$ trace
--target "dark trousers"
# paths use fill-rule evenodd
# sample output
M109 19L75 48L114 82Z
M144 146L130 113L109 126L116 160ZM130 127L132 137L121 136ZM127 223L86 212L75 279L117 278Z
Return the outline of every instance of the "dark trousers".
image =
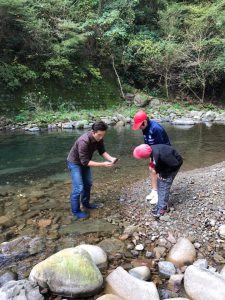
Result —
M158 210L163 209L164 209L167 207L169 199L169 195L170 191L173 181L176 176L178 172L178 170L169 175L166 179L162 179L158 178L157 181L158 200L158 206L157 204Z
M68 161L68 167L70 171L72 180L72 190L70 198L71 200L71 209L74 215L75 214L80 211L80 201L81 199L81 203L85 206L89 205L90 198L90 194L93 180L92 179L92 175L90 167L78 165Z

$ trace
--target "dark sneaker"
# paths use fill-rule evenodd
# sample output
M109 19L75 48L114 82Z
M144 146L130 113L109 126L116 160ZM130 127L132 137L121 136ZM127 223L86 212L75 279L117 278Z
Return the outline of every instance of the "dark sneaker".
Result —
M152 210L151 209L152 214L157 213L158 209L158 206L156 204Z
M161 209L154 212L152 212L152 214L155 218L159 218L164 215L167 211L167 206L165 209Z
M89 217L88 213L80 211L80 212L75 213L76 218L79 219L85 219Z
M104 205L101 203L91 203L87 204L83 204L84 207L88 209L93 209L102 208Z

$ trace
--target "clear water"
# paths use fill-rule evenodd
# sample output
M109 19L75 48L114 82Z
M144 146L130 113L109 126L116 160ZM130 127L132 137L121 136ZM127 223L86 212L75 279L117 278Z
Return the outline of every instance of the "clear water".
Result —
M80 130L69 131L34 133L0 133L0 186L9 185L11 186L20 185L45 179L52 180L64 180L69 179L69 174L66 164L66 157L75 139L85 131ZM168 124L163 124L167 131L172 143L175 147L182 155L185 160L181 170L188 170L207 166L225 160L225 127L222 125L213 125L209 127L204 124L194 126L190 128L186 127L173 126ZM93 168L95 181L101 182L101 180L114 181L132 182L147 175L147 163L143 160L137 161L132 156L132 151L135 146L143 142L142 132L138 131L133 131L130 126L119 128L109 128L105 141L107 151L114 156L118 157L120 160L114 169L98 168ZM95 154L94 159L101 160L101 157Z

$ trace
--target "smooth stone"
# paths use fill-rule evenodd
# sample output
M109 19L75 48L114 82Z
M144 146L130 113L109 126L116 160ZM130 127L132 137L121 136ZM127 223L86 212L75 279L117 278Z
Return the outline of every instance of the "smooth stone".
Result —
M49 288L51 292L69 297L85 297L92 296L98 293L102 288L103 278L99 270L93 262L91 257L88 252L82 249L70 248L62 250L43 261L34 266L30 274L29 279L44 288Z
M224 265L220 272L220 275L224 277L225 279L225 265Z
M123 299L115 295L111 294L108 294L104 295L96 299L97 300L123 300Z
M176 273L176 269L174 265L173 264L173 263L166 261L161 261L158 263L159 275L163 278L170 278L170 276L175 274Z
M106 239L97 244L99 245L98 246L102 248L105 252L109 254L110 253L123 252L125 248L125 245L121 240L113 238L109 238L111 239Z
M221 225L219 228L219 234L222 239L225 239L225 225Z
M150 279L151 274L150 269L146 266L139 266L141 267L131 268L133 269L129 270L129 274L136 278L141 279L139 280L144 280L146 281Z
M116 295L122 298L123 299L135 300L139 299L144 300L159 300L159 295L155 285L153 282L146 282L138 279L134 277L129 274L121 267L117 267L114 271L107 276L106 281L106 285L105 292L108 293Z
M167 260L171 262L178 267L182 267L183 266L192 264L195 261L196 257L196 251L194 245L186 238L179 238L177 242L171 249L167 257Z
M172 124L175 125L185 125L183 126L188 125L194 125L196 122L194 120L186 118L179 118L181 119L176 119L172 121Z
M184 277L184 285L185 291L190 298L196 300L225 300L225 281L224 277L217 273L212 272L207 269L203 269L192 265L192 266L187 267Z
M107 267L108 263L107 262L107 256L105 252L101 247L94 245L85 244L81 244L81 245L75 247L75 249L82 249L88 252L96 266L101 269Z
M204 268L207 269L208 267L208 263L206 259L199 259L193 263L193 265L200 268Z
M16 273L9 271L7 272L6 272L0 275L0 287L2 286L6 283L10 281L15 280L15 281L18 279L18 275Z

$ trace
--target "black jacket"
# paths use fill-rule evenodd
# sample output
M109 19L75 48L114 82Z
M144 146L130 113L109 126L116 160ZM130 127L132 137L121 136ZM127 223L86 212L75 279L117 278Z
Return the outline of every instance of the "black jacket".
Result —
M157 144L155 145L151 145L152 150L151 157L155 163L155 167L156 173L160 174L163 178L166 178L172 173L179 170L183 162L183 160L180 154L171 146L163 144Z

